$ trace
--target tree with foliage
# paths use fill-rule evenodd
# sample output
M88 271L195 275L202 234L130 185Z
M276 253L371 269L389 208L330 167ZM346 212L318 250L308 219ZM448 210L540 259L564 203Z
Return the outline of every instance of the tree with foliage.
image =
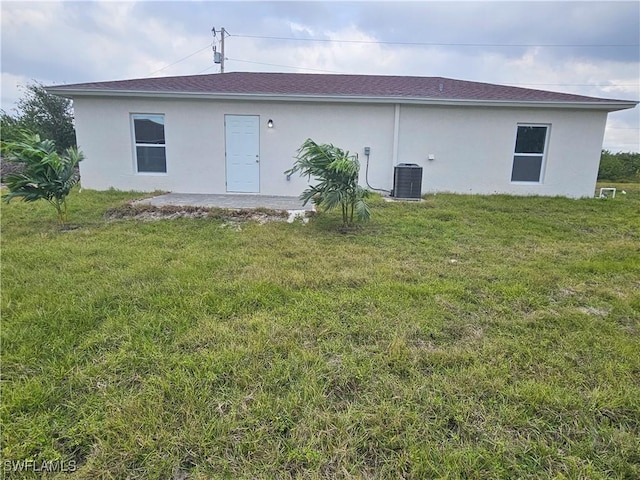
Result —
M13 116L4 111L0 110L0 131L4 142L19 141L22 137L22 132L26 130L37 134L42 138L50 139L55 143L58 153L63 153L70 147L76 147L76 141L71 100L47 92L41 83L35 82L24 87L25 96L18 100L15 109L17 115Z
M66 199L72 188L79 182L79 175L76 167L84 156L74 147L69 147L63 154L59 154L56 149L56 143L52 140L41 140L39 135L23 131L21 140L9 142L0 142L0 149L8 161L22 162L25 167L22 173L9 174L5 179L6 185L10 193L3 198L9 203L14 197L22 197L24 201L31 202L43 199L50 203L56 210L59 222L63 225L67 220L67 204Z
M299 196L305 206L310 200L323 209L330 210L340 205L342 212L343 227L352 226L354 219L354 212L358 220L367 222L370 218L370 208L366 201L369 192L358 184L358 177L360 165L356 157L341 149L331 144L318 144L309 138L302 145L298 151L297 159L292 168L284 173L288 175L298 173L302 176L312 177L319 180L318 184L309 187Z
M636 182L640 181L640 153L624 152L612 153L607 150L602 150L598 176L598 180L603 180L615 182Z

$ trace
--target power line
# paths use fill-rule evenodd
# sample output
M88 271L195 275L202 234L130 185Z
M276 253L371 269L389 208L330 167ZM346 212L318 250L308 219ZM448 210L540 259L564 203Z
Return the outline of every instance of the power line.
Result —
M503 85L518 86L570 86L601 87L621 87L636 86L640 87L640 84L606 84L602 85L598 84L580 84L558 83L512 83L495 82ZM228 58L228 60L244 63L279 67L313 71L329 73L344 74L349 74L345 72L321 69L317 69L288 65L259 62L238 59ZM206 71L208 68L202 71Z
M217 64L213 64L198 72L197 74L201 74L215 67L216 65Z
M209 44L204 47L178 60L147 75L145 78L153 75L179 63L207 49L211 48L211 44Z
M599 46L597 45L533 45L515 44L511 45L497 44L456 44L413 42L396 42L374 41L344 40L312 39L286 37L278 37L243 35L233 35L225 31L228 36L233 36L241 38L251 38L307 41L349 43L384 44L413 45L451 45L474 46ZM505 85L520 86L565 86L604 87L638 87L640 84L608 84L604 85L594 84L574 84L552 83L504 83ZM228 60L245 63L294 69L327 73L345 74L346 72L295 66L252 61L228 58ZM211 47L210 44L190 54L147 75L149 77L181 62ZM212 65L197 73L202 73L216 66ZM599 45L602 46L636 46L634 45Z
M310 38L284 37L234 34L233 36L240 38L249 38L275 40L313 42L334 43L398 45L415 46L451 46L474 47L551 47L556 48L565 47L569 48L574 47L605 48L640 47L640 44L509 44L487 43L457 43L435 42L411 42L389 41L359 40L324 39Z
M244 63L248 63L253 64L270 66L295 69L305 70L328 73L345 74L345 72L342 72L327 70L310 68L295 66L276 64L267 63L251 61L243 60L238 59L228 58L228 60Z
M519 86L523 85L534 86L574 86L597 87L601 88L606 87L640 87L640 83L630 84L583 84L561 83L504 83L504 85L512 85Z
M597 87L617 87L640 86L640 84L580 84L558 83L516 83L502 82L498 81L497 84L515 86L574 86ZM297 66L259 62L231 58L227 58L227 60L243 63L262 65L294 69L314 71L328 73L349 74L345 72L320 69L316 69ZM202 73L214 67L213 64L197 73ZM611 128L618 128L622 129L622 127L608 127Z
M520 83L502 82L498 81L494 83L511 86L571 86L594 87L602 88L605 87L640 87L640 84L585 84L563 83ZM320 72L326 73L347 74L346 72L321 69L317 69L297 66L260 62L231 58L227 58L227 60L244 63L277 67ZM199 75L215 67L215 65L211 65L198 72ZM618 127L609 127L613 129Z

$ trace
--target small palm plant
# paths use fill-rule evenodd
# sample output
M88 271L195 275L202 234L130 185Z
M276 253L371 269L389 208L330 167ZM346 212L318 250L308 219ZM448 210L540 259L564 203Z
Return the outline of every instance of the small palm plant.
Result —
M69 148L62 154L57 153L55 142L51 140L41 140L40 135L29 132L22 132L20 140L1 144L1 151L8 161L20 162L24 164L24 170L20 173L9 174L5 179L6 185L10 192L4 199L9 202L16 197L22 197L25 202L32 202L43 199L50 203L56 210L59 223L64 224L67 220L67 205L66 198L72 189L79 181L79 177L76 167L83 158L83 154L73 147Z
M284 174L291 175L298 172L301 176L313 177L321 182L309 187L301 194L300 198L305 205L311 200L316 205L327 210L331 210L339 205L342 211L343 227L352 226L354 219L354 211L358 221L366 221L370 220L370 208L366 201L369 192L358 184L358 177L360 165L356 157L341 149L331 144L318 144L309 138L300 147L293 167Z

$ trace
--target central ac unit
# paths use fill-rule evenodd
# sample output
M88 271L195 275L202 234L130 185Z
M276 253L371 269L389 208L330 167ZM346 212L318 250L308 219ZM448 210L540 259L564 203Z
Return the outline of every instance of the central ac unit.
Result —
M394 167L394 178L392 196L399 199L407 199L418 200L421 198L422 172L422 167L416 164L401 163Z

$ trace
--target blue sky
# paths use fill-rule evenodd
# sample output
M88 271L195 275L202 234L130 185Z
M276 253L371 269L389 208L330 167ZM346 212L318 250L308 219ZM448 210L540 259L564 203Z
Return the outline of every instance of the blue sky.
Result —
M156 76L217 73L220 66L213 64L212 42L219 48L220 34L214 40L210 29L225 27L231 35L225 39L226 71L277 71L439 76L620 99L640 100L640 2L580 1L549 2L535 1L463 2L391 1L258 2L156 1L130 2L1 1L2 109L10 112L21 93L20 86L35 79L47 85ZM610 114L603 147L615 151L640 151L640 108Z

